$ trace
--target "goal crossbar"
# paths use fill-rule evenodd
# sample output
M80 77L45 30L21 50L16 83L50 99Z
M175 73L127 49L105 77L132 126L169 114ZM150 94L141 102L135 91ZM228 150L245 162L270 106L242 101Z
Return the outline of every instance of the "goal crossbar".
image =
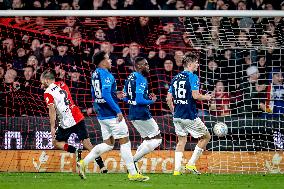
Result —
M0 16L4 17L15 16L84 16L95 17L118 16L138 16L161 17L177 17L181 16L194 17L192 16L205 17L219 16L230 17L284 17L284 11L280 11L276 10L272 11L264 10L245 10L241 11L233 10L201 10L32 10L34 11L26 10L0 10Z

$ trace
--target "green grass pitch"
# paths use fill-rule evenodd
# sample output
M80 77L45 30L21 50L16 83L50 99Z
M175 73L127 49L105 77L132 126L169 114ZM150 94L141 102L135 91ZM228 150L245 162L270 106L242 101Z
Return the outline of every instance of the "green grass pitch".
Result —
M149 188L154 189L175 189L179 188L184 189L241 189L245 188L254 189L284 189L284 174L265 174L267 175L259 174L204 174L199 176L195 175L186 174L179 176L173 176L170 174L147 174L150 178L150 180L146 182L136 182L127 180L127 174L87 174L87 180L81 180L77 174L67 173L0 173L0 189L138 189L142 188L145 189Z

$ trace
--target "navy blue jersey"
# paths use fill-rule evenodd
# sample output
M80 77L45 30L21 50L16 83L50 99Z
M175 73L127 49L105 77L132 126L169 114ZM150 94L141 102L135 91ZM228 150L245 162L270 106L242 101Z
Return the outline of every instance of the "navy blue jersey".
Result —
M172 95L173 96L174 110L174 118L178 118L194 120L197 116L196 100L193 98L192 94L192 90L199 90L199 81L197 75L192 73L192 72L187 71L183 71L173 78L169 91Z
M148 94L148 83L146 79L141 73L137 72L133 72L133 73L129 75L125 83L124 90L125 94L126 92L126 97L127 101L130 105L129 110L129 119L132 120L147 120L151 118L151 115L149 109L149 104L153 104L153 101L149 99ZM139 98L138 100L139 96L140 94L140 100Z
M92 77L92 84L91 89L94 102L94 108L96 111L98 115L98 119L106 119L115 118L120 110L118 106L118 104L116 94L116 90L117 90L115 78L113 76L107 69L98 68L93 72ZM106 96L103 95L103 91L104 92L110 93L110 97L113 104L107 103L109 99L106 99Z

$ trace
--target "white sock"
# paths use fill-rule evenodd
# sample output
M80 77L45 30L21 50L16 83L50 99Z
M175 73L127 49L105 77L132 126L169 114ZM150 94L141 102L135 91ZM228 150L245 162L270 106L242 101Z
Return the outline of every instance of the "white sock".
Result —
M181 167L182 158L183 156L183 152L175 152L175 166L174 170L176 171L180 171Z
M102 154L113 149L113 146L111 146L105 143L103 143L96 145L89 153L84 159L84 162L86 165L90 163L89 162L93 161L94 159L98 157Z
M195 165L196 162L204 150L201 148L200 148L196 145L195 149L190 160L188 162L189 165Z
M162 140L163 139L153 139L149 140L144 140L143 142L138 148L136 152L136 153L133 158L135 163L136 162L139 161L143 156L151 152L161 144Z
M131 146L130 142L126 142L128 143L122 144L120 146L120 150L122 159L123 159L128 170L129 174L133 175L137 174L137 173L133 160L133 156L131 152Z

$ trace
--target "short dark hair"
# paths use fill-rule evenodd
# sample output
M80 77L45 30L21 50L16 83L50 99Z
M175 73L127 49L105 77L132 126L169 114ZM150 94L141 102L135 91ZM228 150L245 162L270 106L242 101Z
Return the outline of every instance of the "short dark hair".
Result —
M182 64L184 67L188 65L187 64L191 62L196 62L194 61L198 60L198 55L194 52L189 52L185 53L185 54L182 59Z
M105 59L106 52L102 51L98 51L100 52L95 53L92 58L92 63L96 65L97 67L101 62L102 61Z
M41 80L43 78L44 79L55 80L55 74L53 70L49 69L45 70L41 75Z
M134 61L135 65L140 64L138 63L145 59L144 57L136 57Z
M31 68L33 72L35 71L34 67L30 65L28 65L24 67L24 69L27 68Z

